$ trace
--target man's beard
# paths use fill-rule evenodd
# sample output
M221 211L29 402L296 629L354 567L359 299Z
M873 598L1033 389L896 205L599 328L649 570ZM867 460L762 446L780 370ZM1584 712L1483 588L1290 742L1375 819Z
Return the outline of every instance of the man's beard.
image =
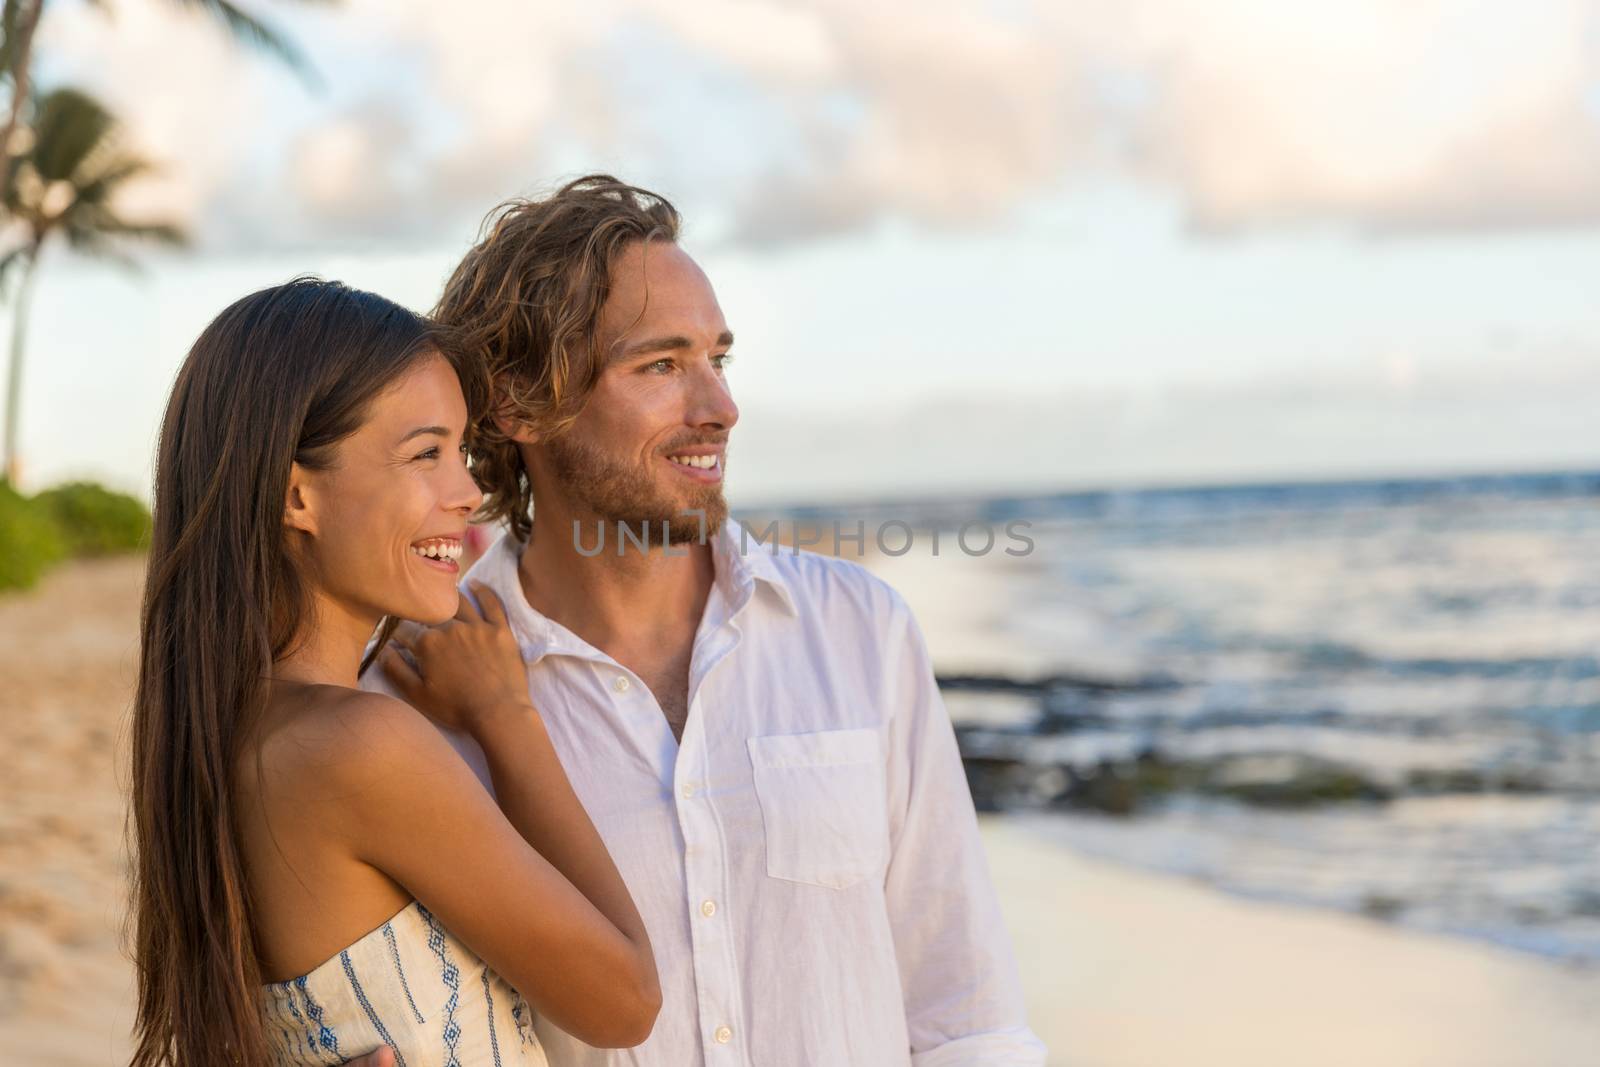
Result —
M557 480L577 511L587 511L605 526L620 524L651 546L688 544L706 539L720 530L728 515L720 481L710 485L690 485L676 501L671 494L659 490L651 472L617 460L598 448L559 435L544 442Z

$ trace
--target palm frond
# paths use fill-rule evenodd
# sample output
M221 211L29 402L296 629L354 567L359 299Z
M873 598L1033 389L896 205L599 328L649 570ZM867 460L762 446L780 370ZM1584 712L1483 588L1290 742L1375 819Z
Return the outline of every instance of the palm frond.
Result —
M118 188L136 178L154 173L158 169L150 161L139 157L118 152L106 154L106 158L88 161L74 176L78 202L105 203L114 195Z
M188 238L178 226L164 220L128 220L115 211L115 198L124 185L156 169L152 162L127 151L119 144L117 120L103 105L78 89L60 88L47 93L38 100L35 143L26 154L8 161L6 207L28 229L30 246L38 247L59 234L72 249L95 256L132 264L120 247L134 241L180 246Z
M0 7L0 75L10 78L13 73L13 68L17 52L19 17L22 6L20 0L4 0L3 7Z
M176 248L185 246L190 242L187 233L176 224L160 222L150 223L133 222L121 219L107 213L92 230L84 229L81 233L94 239L116 239L146 242ZM76 229L70 222L66 231L70 242Z
M275 57L286 65L310 85L321 89L321 80L302 51L288 38L271 26L229 0L174 0L178 4L212 16L220 20L229 33L242 43Z
M142 273L143 267L128 251L106 237L89 232L78 233L74 236L74 231L67 230L67 244L77 253L104 262L109 262L132 273Z
M47 93L38 100L33 128L35 143L27 157L43 182L71 180L87 160L109 140L116 127L116 120L102 104L81 90L62 88Z

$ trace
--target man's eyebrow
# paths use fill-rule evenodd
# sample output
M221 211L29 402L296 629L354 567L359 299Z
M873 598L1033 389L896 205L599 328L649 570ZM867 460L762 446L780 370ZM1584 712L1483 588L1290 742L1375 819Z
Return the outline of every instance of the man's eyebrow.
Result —
M449 430L442 426L427 426L413 429L402 437L399 443L404 443L416 437L426 435L449 436Z
M640 340L626 346L619 355L621 359L648 353L680 350L692 348L693 344L687 337L680 335L671 335ZM716 347L732 346L734 339L731 331L722 331L715 343Z

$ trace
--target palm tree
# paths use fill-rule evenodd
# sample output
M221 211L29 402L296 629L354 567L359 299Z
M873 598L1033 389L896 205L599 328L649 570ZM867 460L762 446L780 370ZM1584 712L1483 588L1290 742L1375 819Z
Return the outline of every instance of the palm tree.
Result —
M131 222L117 214L114 199L128 182L154 169L149 161L124 151L117 142L117 120L97 101L79 90L64 88L50 92L36 101L32 148L8 162L4 208L22 234L22 244L0 259L0 281L10 277L14 267L22 272L14 309L6 403L3 476L14 485L18 479L17 443L22 367L29 301L41 251L58 236L76 251L135 265L121 245L140 240L175 245L185 242L183 231L168 222Z
M0 77L9 78L11 85L10 103L0 133L0 201L5 200L8 166L16 131L23 124L25 108L31 98L31 71L34 37L47 0L4 0L0 10ZM228 32L241 42L275 57L286 64L308 82L315 82L315 75L303 54L284 35L229 0L166 0L176 6L204 13L218 20ZM108 7L106 0L85 0L92 5L103 10ZM334 0L301 0L305 2L338 2Z

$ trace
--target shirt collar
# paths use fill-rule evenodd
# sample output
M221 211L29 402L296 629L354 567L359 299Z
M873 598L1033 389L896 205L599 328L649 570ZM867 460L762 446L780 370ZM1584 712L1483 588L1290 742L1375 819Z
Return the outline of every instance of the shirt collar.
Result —
M731 603L742 603L741 592L759 583L770 589L783 609L789 614L798 615L795 596L788 579L777 564L775 556L776 546L764 546L760 541L747 538L743 525L729 518L711 540L716 575L719 582L728 581L723 590Z
M564 643L560 635L568 633L530 605L523 591L519 575L520 554L525 543L505 531L469 570L462 580L463 594L470 596L470 583L480 583L498 595L504 607L513 632L517 636L525 661L532 662L551 652L561 650Z
M520 556L525 543L505 532L463 576L463 591L470 593L469 582L481 583L499 596L528 663L555 651L578 652L587 647L577 637L530 606L522 589L519 573ZM727 603L733 606L732 614L738 614L760 585L770 589L778 605L790 615L799 614L789 581L777 563L772 548L757 541L749 543L740 524L730 518L710 540L716 581Z

